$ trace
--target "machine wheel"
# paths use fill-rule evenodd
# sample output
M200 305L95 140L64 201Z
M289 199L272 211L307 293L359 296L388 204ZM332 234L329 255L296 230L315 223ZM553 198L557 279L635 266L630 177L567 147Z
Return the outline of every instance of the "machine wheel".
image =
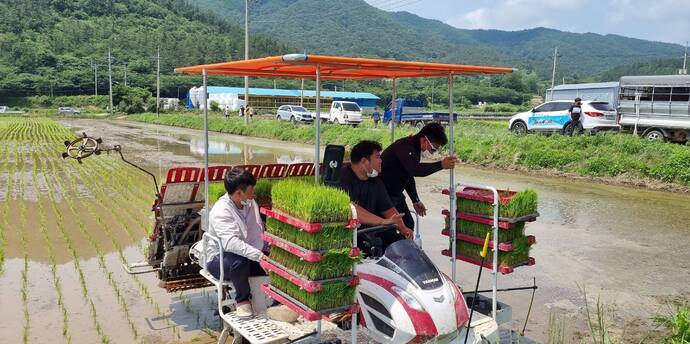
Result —
M353 129L354 128L357 128L358 126L358 124L352 124Z
M649 141L658 141L665 142L666 138L662 131L657 129L651 129L644 134L644 138Z
M280 115L277 114L276 116L276 120L280 121L281 119Z
M290 119L290 121L293 125L296 124L296 120L294 116L291 116Z
M426 124L422 121L417 121L414 126L418 129L421 130L425 125Z
M521 121L517 121L512 124L511 128L510 128L513 133L517 135L523 135L527 134L528 131L525 123Z

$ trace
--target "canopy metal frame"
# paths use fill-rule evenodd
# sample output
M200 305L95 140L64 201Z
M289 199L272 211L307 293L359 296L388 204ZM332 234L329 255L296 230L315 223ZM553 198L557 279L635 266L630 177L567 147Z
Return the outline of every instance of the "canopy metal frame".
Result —
M321 80L363 80L392 79L391 123L390 127L391 145L395 140L395 124L397 88L397 81L401 78L436 77L446 77L448 88L449 134L449 154L454 157L455 153L454 127L456 122L453 116L453 94L454 76L459 75L498 74L514 72L512 68L402 61L299 54L287 54L287 55L177 68L174 71L181 73L202 74L204 95L204 161L205 173L204 184L205 202L204 223L208 226L209 207L208 198L208 91L207 80L208 74L236 76L271 77L305 79L316 79L316 89L315 150L314 156L315 179L318 183L320 176L320 127L321 117L320 98ZM456 238L456 187L454 169L449 170L450 238ZM453 284L457 279L456 240L452 240L451 266ZM492 294L494 298L492 307L494 320L496 315L497 267L494 263ZM357 330L357 314L352 314L352 332ZM496 262L496 238L494 238L494 262ZM317 330L320 336L321 322L317 321ZM353 343L356 343L356 336L353 332Z

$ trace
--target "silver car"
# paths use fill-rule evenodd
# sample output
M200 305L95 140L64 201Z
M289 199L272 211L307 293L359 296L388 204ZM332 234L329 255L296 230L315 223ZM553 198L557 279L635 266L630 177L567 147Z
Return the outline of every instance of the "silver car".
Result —
M314 116L308 110L301 106L293 105L281 105L278 109L276 117L277 120L284 120L289 121L293 123L301 122L310 123L314 120Z
M59 114L70 115L80 114L80 110L77 109L73 107L60 107L59 106L58 111Z

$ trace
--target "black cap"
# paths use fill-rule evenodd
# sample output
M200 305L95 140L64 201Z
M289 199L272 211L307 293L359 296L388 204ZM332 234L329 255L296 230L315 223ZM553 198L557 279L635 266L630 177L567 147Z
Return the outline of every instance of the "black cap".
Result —
M576 102L580 102L581 100L581 98L577 97L577 99L576 97L574 101Z

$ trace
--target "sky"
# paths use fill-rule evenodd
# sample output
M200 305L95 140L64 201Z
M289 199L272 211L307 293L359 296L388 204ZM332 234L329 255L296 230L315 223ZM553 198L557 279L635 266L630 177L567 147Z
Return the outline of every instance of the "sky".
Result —
M538 27L546 27L566 31L580 33L591 32L601 34L616 34L629 37L680 44L684 45L686 41L690 41L690 0L364 0L373 6L390 11L407 11L426 18L436 19L458 28L475 29L496 29L513 31Z

